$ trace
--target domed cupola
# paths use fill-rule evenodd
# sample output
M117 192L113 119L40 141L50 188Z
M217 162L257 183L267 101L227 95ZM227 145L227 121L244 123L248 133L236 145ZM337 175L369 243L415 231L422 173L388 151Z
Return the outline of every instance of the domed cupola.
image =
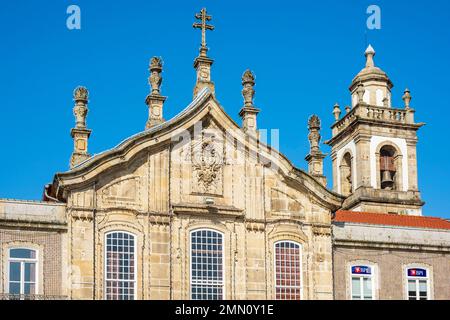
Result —
M365 52L366 60L366 66L355 76L349 89L352 95L352 106L355 106L358 102L358 94L362 94L364 102L370 105L385 107L391 107L391 89L393 88L393 84L385 72L379 68L375 66L374 59L376 52L370 44Z

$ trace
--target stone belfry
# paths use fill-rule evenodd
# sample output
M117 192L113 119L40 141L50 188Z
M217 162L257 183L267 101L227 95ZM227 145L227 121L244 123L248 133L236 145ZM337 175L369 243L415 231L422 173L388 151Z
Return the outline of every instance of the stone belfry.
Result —
M202 38L201 39L201 46L199 50L199 56L195 59L194 63L194 67L196 70L196 74L197 78L195 87L194 88L194 98L202 88L208 87L214 95L215 89L214 84L211 80L211 67L214 61L208 57L207 54L208 50L206 42L206 30L214 30L214 26L207 23L209 21L213 18L209 15L207 15L207 11L204 7L199 13L194 16L200 21L193 24L194 29L195 28L201 29Z
M332 138L327 142L332 148L333 190L348 197L343 204L343 208L349 210L414 215L421 215L422 202L419 191L418 184L416 147L417 141L417 131L424 123L416 123L414 119L414 109L410 106L411 96L409 89L405 90L403 97L404 108L393 108L391 92L393 84L385 72L376 66L374 61L375 51L370 44L365 52L366 60L365 66L354 78L349 88L351 95L351 106L347 106L342 119L339 104L335 105L333 111L335 121L332 127Z
M74 91L73 96L75 103L73 110L75 118L75 128L71 128L71 135L73 139L74 143L74 149L70 161L70 168L72 168L78 164L91 157L88 151L88 140L92 131L86 128L86 119L88 111L88 100L89 94L88 90L84 87L79 86Z

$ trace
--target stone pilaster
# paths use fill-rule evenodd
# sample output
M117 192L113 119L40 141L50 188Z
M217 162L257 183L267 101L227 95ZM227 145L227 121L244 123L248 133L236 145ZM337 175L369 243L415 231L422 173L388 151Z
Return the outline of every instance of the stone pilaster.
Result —
M356 158L355 162L357 175L356 185L353 190L355 190L360 187L371 187L370 152L370 136L363 136L359 135L355 140L356 148Z
M75 128L71 129L71 136L74 142L74 149L70 161L70 168L74 167L78 164L87 159L90 158L90 154L88 152L88 140L92 131L86 128L86 118L88 111L88 99L89 91L84 87L77 87L74 91L74 97L75 105L73 110L75 118Z

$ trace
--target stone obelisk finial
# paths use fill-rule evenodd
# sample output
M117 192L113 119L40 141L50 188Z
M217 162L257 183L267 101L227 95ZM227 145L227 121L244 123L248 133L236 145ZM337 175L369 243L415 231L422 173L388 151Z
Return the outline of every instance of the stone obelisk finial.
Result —
M199 56L195 59L194 63L194 67L196 70L197 75L197 79L196 84L194 90L194 98L202 88L208 87L214 94L215 90L214 84L211 80L211 67L214 61L207 56L208 49L206 43L206 30L214 30L214 27L206 22L209 21L213 18L207 14L206 8L202 8L200 12L195 15L196 19L201 20L193 24L193 27L196 28L201 29L202 34L202 38L201 45L199 52Z
M89 94L88 90L84 87L79 86L75 89L73 94L73 98L75 102L73 110L75 118L75 128L71 129L71 135L74 141L74 149L70 161L70 168L72 168L83 161L89 158L91 154L88 154L88 140L92 131L86 128L86 119L88 111L88 106L87 108Z
M243 88L242 93L244 100L244 105L240 111L239 115L242 119L242 127L243 131L251 135L256 136L257 132L257 115L260 110L255 107L253 103L253 99L255 92L254 88L255 82L255 76L250 70L246 70L242 77L242 82Z
M152 57L150 61L149 72L150 70L150 76L148 80L151 87L151 92L146 98L145 102L148 106L149 110L148 120L147 120L145 128L148 129L163 122L164 122L163 113L163 107L166 97L161 96L160 89L162 81L162 77L161 75L163 64L162 59L158 57Z
M309 133L308 137L310 144L310 152L305 158L308 163L308 173L317 179L324 185L326 185L326 178L323 174L323 159L327 156L321 152L320 147L321 136L320 133L321 126L321 122L318 116L314 115L309 118L308 123L308 127Z

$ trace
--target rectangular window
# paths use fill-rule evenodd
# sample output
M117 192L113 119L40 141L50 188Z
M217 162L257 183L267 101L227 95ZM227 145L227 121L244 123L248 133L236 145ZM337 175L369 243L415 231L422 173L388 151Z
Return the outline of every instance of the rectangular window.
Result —
M135 236L125 232L115 232L107 234L106 239L105 280L105 298L108 300L131 300L135 299L136 284L135 255Z
M429 291L428 289L429 285L428 270L424 269L416 268L407 269L407 288L408 300L426 300L430 299L429 295Z
M33 295L37 294L37 281L36 277L37 267L37 253L35 250L23 248L15 248L9 250L9 280L8 292L14 299L14 295L18 299L30 299Z
M223 300L223 235L212 230L199 230L191 233L191 298L194 300Z
M275 298L278 300L301 300L301 268L300 245L296 243L288 241L283 241L275 243Z
M372 268L368 266L351 266L351 296L352 300L374 300L373 291L373 281Z

